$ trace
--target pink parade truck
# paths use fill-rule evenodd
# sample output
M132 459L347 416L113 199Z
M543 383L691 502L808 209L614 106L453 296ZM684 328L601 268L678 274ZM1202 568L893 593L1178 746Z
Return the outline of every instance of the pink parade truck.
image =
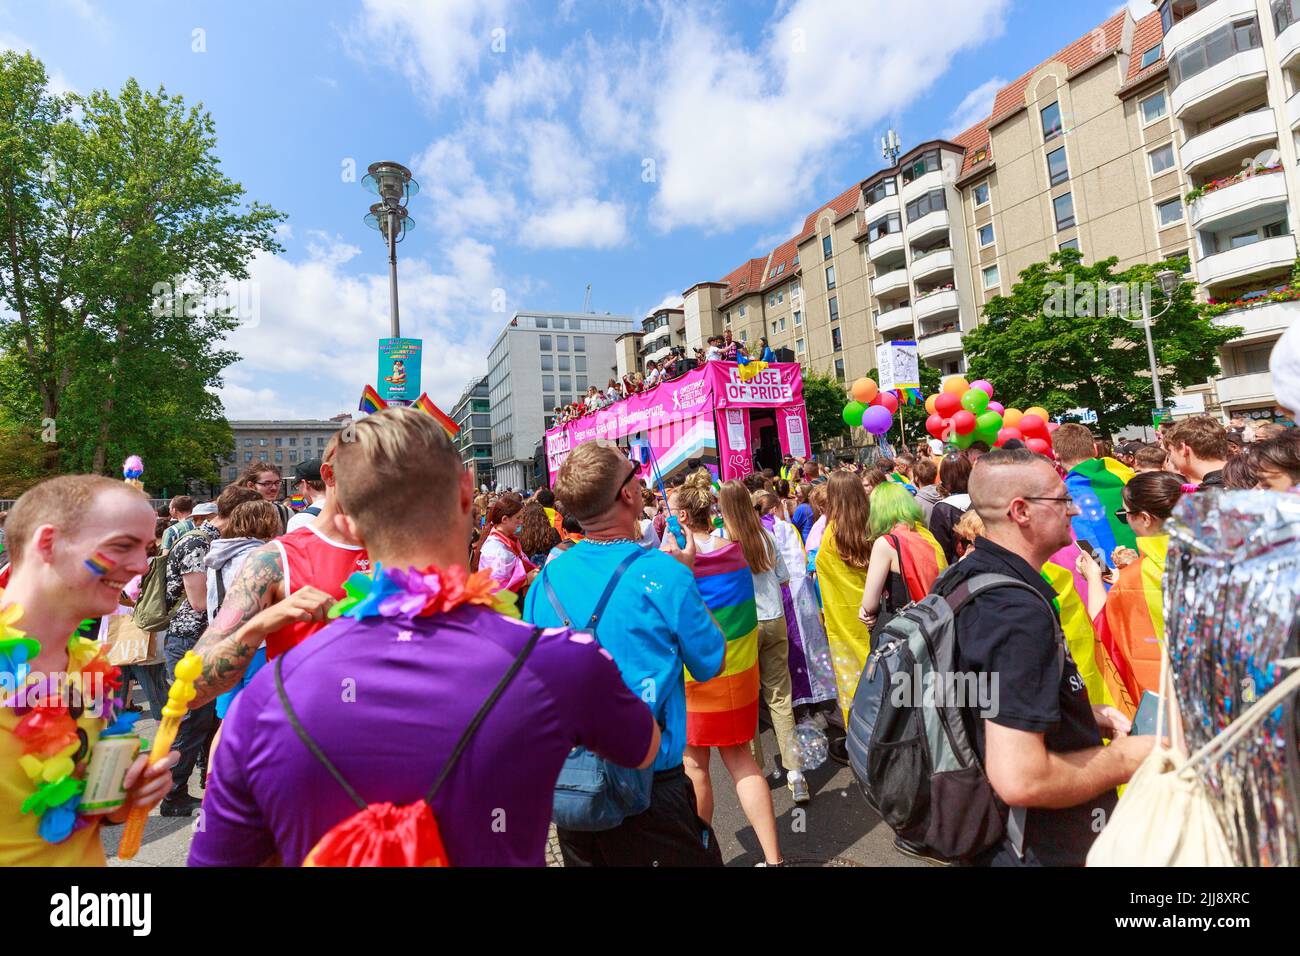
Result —
M583 442L602 437L623 445L648 444L662 477L668 477L696 458L724 479L740 478L760 468L780 469L782 456L811 457L807 417L803 399L801 369L797 363L772 363L744 381L737 363L714 361L673 380L548 431L544 440L547 468L551 483L569 452ZM651 463L643 465L643 476L651 478Z

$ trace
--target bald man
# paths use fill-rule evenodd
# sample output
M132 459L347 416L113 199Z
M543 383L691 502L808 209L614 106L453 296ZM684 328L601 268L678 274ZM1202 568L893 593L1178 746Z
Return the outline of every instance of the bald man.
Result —
M1039 571L1052 554L1071 542L1071 518L1079 512L1058 473L1047 459L1025 449L999 449L982 456L971 471L968 494L986 529L971 552L942 582L945 592L976 575L989 572L1010 576L1034 588L1040 598L1021 588L1002 587L980 593L958 615L959 671L983 675L995 690L995 716L974 719L974 737L993 789L1007 806L1024 810L1014 814L1009 836L973 861L986 866L1083 865L1089 847L1115 807L1117 786L1126 783L1153 745L1153 737L1128 737L1129 721L1112 707L1091 707L1083 682L1063 640L1051 589ZM1013 833L1017 827L1024 833L1018 848Z

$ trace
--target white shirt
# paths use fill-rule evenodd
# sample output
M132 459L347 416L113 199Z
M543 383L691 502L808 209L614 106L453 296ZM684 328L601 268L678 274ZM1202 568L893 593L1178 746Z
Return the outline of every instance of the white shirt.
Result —
M706 361L720 361L722 357L722 351L716 346L709 346L706 352Z
M775 560L773 568L764 572L751 572L754 584L757 615L759 621L766 621L784 618L784 612L781 585L789 582L790 575L783 557L771 533L763 529L764 536L774 555Z

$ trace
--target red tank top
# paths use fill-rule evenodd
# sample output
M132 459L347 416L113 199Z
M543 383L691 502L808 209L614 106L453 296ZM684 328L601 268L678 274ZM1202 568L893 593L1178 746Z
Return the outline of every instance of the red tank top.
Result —
M369 572L370 567L367 552L359 546L351 546L332 541L309 525L292 531L274 540L280 552L284 573L284 592L286 596L306 586L311 586L328 593L337 600L346 596L342 584L355 571ZM326 622L292 623L268 636L266 642L267 658L272 659L292 648L325 626Z

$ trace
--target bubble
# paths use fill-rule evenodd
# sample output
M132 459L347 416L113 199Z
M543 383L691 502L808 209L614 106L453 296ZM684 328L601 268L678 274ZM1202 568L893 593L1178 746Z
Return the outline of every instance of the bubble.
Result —
M800 722L793 730L791 743L793 751L798 755L800 769L805 772L817 769L828 759L829 746L827 738L823 731L810 722Z

